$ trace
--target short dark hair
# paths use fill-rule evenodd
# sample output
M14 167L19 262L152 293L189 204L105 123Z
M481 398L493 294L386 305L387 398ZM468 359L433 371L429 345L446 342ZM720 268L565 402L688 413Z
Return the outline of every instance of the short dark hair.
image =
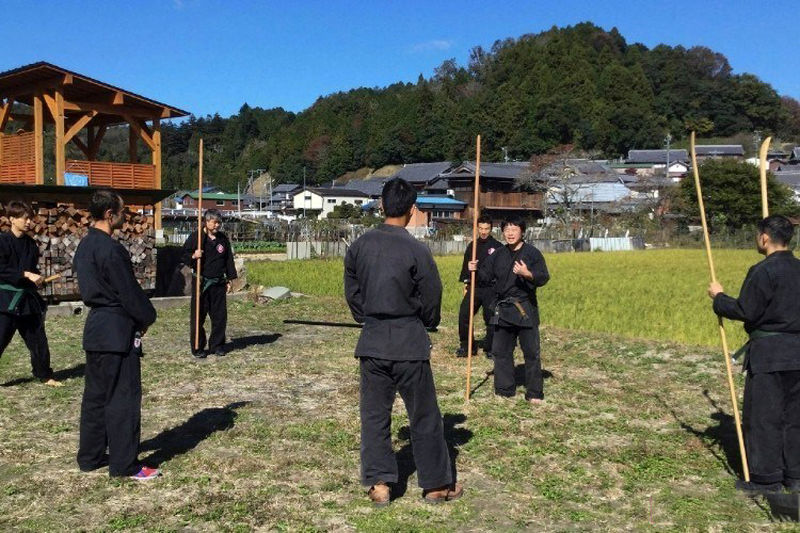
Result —
M492 224L492 219L489 215L484 213L485 214L481 214L477 220L478 225L479 224Z
M759 221L757 226L760 233L767 234L773 242L782 246L787 246L790 242L794 235L794 227L789 219L781 215L771 215Z
M8 217L20 218L26 215L29 217L33 217L33 212L30 206L26 203L22 201L18 200L13 200L6 203L5 211Z
M518 226L522 231L524 235L526 228L526 223L524 218L518 215L513 215L513 214L505 217L501 224L501 230L504 230L506 226L511 225Z
M207 221L211 219L219 220L221 222L223 219L222 213L219 210L215 209L209 209L205 211L204 216L204 220Z
M89 209L90 214L95 221L99 221L103 219L106 211L110 209L115 214L119 214L122 207L122 199L120 195L111 189L101 189L94 192L91 198Z
M401 178L394 178L387 181L383 187L381 196L382 200L382 205L385 216L390 217L397 217L402 216L409 212L416 201L417 197L416 191L410 183Z

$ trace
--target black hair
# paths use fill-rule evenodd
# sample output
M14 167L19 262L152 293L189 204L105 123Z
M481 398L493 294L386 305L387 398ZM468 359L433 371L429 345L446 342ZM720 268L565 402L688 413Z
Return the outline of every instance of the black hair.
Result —
M29 217L33 217L33 212L30 206L26 203L22 201L18 200L12 200L6 204L5 211L8 217L20 218L26 215Z
M484 213L485 214L481 214L477 220L478 225L479 224L488 224L492 225L492 219L489 215Z
M773 242L781 246L787 246L790 242L794 235L794 229L793 225L789 219L781 215L771 215L759 221L757 226L760 233L768 235Z
M510 225L519 226L524 235L526 228L526 222L524 218L518 215L511 214L505 217L501 224L501 230L504 230L506 226Z
M381 196L382 200L382 205L385 216L390 217L399 217L407 214L415 203L417 198L417 193L413 186L408 182L401 178L394 178L387 181L383 187Z
M222 213L216 209L207 209L204 214L204 220L207 221L211 219L217 220L221 222L223 219Z
M122 199L118 193L110 189L101 189L94 192L91 198L89 209L90 214L95 221L99 221L103 220L106 211L110 209L115 214L119 214L123 204Z

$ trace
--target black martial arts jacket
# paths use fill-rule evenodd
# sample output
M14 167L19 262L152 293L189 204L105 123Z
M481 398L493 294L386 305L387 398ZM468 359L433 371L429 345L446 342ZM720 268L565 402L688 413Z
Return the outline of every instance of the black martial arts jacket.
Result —
M77 274L81 298L90 309L84 328L83 347L84 351L129 353L133 345L135 333L149 327L156 319L156 311L135 277L128 252L120 243L104 232L95 228L90 228L88 234L81 240L75 253L73 266Z
M35 241L25 234L18 238L11 232L0 233L0 284L9 286L5 288L0 287L0 313L20 315L42 314L46 308L46 304L37 291L36 285L22 275L26 271L39 274L38 264L39 256L39 250Z
M479 238L472 242L468 245L463 257L462 267L459 280L463 283L470 283L470 273L468 269L468 263L471 259L472 255L472 248L477 242L476 251L476 259L480 262L504 246L496 239L490 235L487 239L483 240ZM488 287L491 283L482 282L476 277L476 282L479 287Z
M228 237L223 233L218 231L213 240L208 238L207 234L203 231L203 255L201 261L201 272L203 277L208 278L224 279L231 280L237 277L232 248ZM181 262L196 271L197 261L190 258L197 248L197 230L188 237L183 246Z
M383 224L358 238L348 250L344 264L344 283L346 299L355 320L364 324L354 356L393 360L427 360L430 356L430 341L426 329L436 327L440 321L442 287L438 270L428 247L411 236L405 228Z
M800 260L794 257L791 251L779 251L771 254L763 260L750 268L744 281L738 298L733 298L723 293L718 294L713 301L713 309L717 315L734 320L743 321L745 329L751 338L744 369L757 373L800 370ZM778 335L760 335L754 332L781 333Z
M540 251L524 241L522 247L516 251L512 251L506 244L478 264L477 278L483 283L494 283L495 305L500 325L526 327L536 327L539 323L537 288L546 284L550 277L544 258ZM514 261L523 261L534 277L531 281L513 273Z

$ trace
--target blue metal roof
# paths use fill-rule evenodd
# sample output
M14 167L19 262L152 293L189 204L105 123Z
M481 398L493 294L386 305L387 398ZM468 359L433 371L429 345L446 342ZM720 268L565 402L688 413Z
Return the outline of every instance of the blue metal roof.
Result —
M446 206L456 208L465 207L467 203L447 196L419 195L415 203L419 206Z

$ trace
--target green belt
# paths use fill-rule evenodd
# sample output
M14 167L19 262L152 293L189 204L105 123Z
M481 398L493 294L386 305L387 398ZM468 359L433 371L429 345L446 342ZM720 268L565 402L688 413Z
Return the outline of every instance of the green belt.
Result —
M746 354L749 349L750 342L754 340L781 335L785 335L788 333L780 332L768 331L757 329L750 332L748 341L735 352L731 357L735 362L738 357L743 354Z
M226 277L224 276L214 278L210 278L203 276L201 276L203 280L203 285L201 290L201 294L205 292L208 288L214 285L219 284L226 281ZM196 280L196 273L193 272L192 275Z
M10 302L7 311L11 312L15 312L18 305L23 295L29 291L28 289L16 287L12 285L0 283L0 290L4 290L15 293Z

